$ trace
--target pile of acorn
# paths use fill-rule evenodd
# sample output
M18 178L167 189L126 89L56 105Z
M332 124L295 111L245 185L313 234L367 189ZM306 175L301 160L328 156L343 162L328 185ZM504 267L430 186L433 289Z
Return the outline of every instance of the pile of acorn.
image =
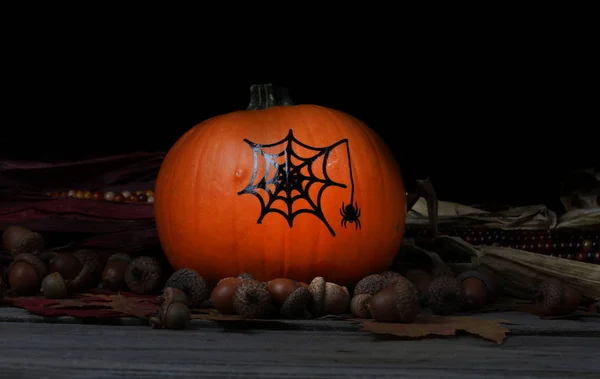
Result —
M429 271L417 268L406 269L401 273L390 271L369 275L358 282L350 292L347 287L326 281L324 277L316 277L309 284L286 278L278 278L265 282L256 280L248 273L221 279L212 289L197 271L186 268L178 270L167 278L166 272L155 258L147 256L134 258L122 253L113 254L103 265L95 252L86 248L72 253L47 251L41 235L20 226L11 226L4 231L2 241L4 249L14 257L8 269L8 296L26 296L40 293L47 298L63 298L73 293L84 292L94 287L114 291L129 291L141 295L158 294L159 311L148 319L153 328L184 329L190 321L192 309L211 307L223 314L236 314L248 318L306 318L345 314L349 310L355 317L373 319L380 322L413 322L424 307L428 307L434 314L441 315L477 310L495 301L500 294L499 281L495 278L478 271L466 271L456 275L446 266ZM549 279L540 284L535 295L535 304L542 315L570 314L579 307L581 297L572 287L555 279Z
M61 191L47 192L46 195L54 197L65 198L87 199L92 200L101 200L115 202L146 203L154 203L154 192L151 190L123 191L119 192L111 191L102 192L104 191L76 190L70 190L66 191Z
M439 267L430 272L419 268L406 269L402 274L390 271L365 277L355 286L350 307L354 316L361 318L371 318L381 322L413 322L423 307L428 307L434 315L448 315L479 310L492 303L501 295L500 281L491 274L473 270L464 271L455 276L448 267ZM579 308L582 298L573 287L554 278L550 278L541 282L533 290L534 305L539 315L552 316L571 314Z

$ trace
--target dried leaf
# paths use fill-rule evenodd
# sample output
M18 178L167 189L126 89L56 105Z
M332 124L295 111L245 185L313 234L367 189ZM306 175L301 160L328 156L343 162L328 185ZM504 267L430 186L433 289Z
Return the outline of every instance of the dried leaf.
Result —
M125 316L131 316L143 319L158 311L158 305L156 299L152 300L147 298L140 298L132 296L125 296L121 294L106 295L102 294L86 294L82 296L88 297L84 301L86 304L107 307L121 313Z
M383 323L370 320L352 319L361 323L362 330L369 331L373 333L393 335L401 337L418 338L434 335L445 336L454 336L458 330L467 332L501 344L509 331L506 327L500 324L511 322L503 320L487 320L470 317L451 317L419 316L414 322L405 324L399 323Z

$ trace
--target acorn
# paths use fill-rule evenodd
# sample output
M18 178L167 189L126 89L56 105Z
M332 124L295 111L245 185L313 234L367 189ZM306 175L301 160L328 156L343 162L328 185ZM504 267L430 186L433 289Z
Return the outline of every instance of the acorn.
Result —
M195 270L185 268L176 271L170 276L165 285L167 287L177 288L185 292L189 300L190 307L197 308L208 298L209 294L205 279Z
M58 272L54 272L49 274L42 280L40 292L47 298L53 299L66 297L68 294L68 290L67 285L62 275Z
M125 272L125 282L127 286L133 293L140 294L149 294L155 292L158 288L160 284L162 273L161 266L157 260L148 256L142 256L136 258L130 262Z
M99 278L101 270L101 264L99 258L95 252L89 249L81 249L74 252L73 256L79 260L82 266L81 270L75 278L70 281L67 280L67 284L72 292L84 291L90 288Z
M235 277L229 277L220 280L211 292L210 301L213 308L224 314L235 314L236 310L233 306L233 294L242 281L242 279Z
M369 294L360 294L353 297L350 303L350 307L351 313L355 316L359 318L371 318L371 315L369 307L369 303L373 296Z
M297 281L285 278L279 278L271 280L267 283L267 287L272 296L274 302L279 308L280 314L285 317L295 317L303 315L311 299L311 295L309 290L298 282Z
M267 284L251 279L246 279L241 282L236 289L233 295L233 306L236 312L240 315L249 318L261 318L269 316L275 311L275 307L272 296L268 289Z
M445 264L440 264L436 266L435 266L432 271L432 275L434 278L450 276L454 276L454 274L451 268Z
M244 273L239 274L238 277L239 278L243 280L249 279L253 279L253 276L249 273L244 272Z
M396 279L394 284L387 287L373 296L368 303L368 307L372 318L380 322L390 322L409 323L414 321L421 310L417 290L413 283L406 278Z
M83 266L79 259L75 257L72 253L62 252L54 252L51 257L48 267L48 272L51 273L58 272L66 280L71 280L77 277L77 276L82 270Z
M110 256L105 265L103 270L98 288L113 291L118 291L126 287L125 280L125 272L132 259L128 254L121 253L117 253Z
M537 292L534 298L534 304L543 316L558 316L571 314L577 310L581 301L581 296L573 287L555 278L550 278L541 282L537 288Z
M399 273L394 271L389 270L387 271L381 272L380 274L384 279L386 282L391 283L390 281L393 281L394 279L395 278L403 276Z
M491 276L482 272L471 270L460 273L457 277L457 279L461 284L463 288L465 296L465 301L464 305L466 310L476 310L482 308L485 304L493 302L497 297L497 284Z
M13 225L4 230L2 237L2 243L5 250L10 254L14 256L24 253L28 253L36 255L41 253L44 251L45 243L43 237L38 233L21 226Z
M23 253L16 256L8 268L8 283L10 287L9 293L23 296L36 294L39 290L41 281L45 277L47 270L44 264L38 257L31 253Z
M316 277L311 282L308 288L312 298L309 306L310 308L310 312L314 317L318 317L326 315L338 315L343 313L348 309L350 301L350 295L347 288L334 283L326 282L323 277Z
M435 315L449 315L460 311L464 306L466 302L465 293L460 281L458 281L454 276L444 275L434 279L429 288L427 300L428 307L429 307Z
M353 295L355 297L362 294L374 295L382 290L386 285L386 279L383 275L379 274L373 274L367 276L362 279L356 284L354 288Z
M158 297L158 301L159 305L167 303L183 303L187 305L189 304L189 300L185 292L177 288L169 287L164 287L162 294Z
M149 320L152 327L155 328L178 329L184 329L188 326L191 319L191 311L186 303L187 295L180 289L169 287L163 289L163 294L158 298L160 306L156 316L152 316Z
M422 269L418 268L409 268L403 275L414 284L417 290L420 301L422 305L426 304L429 288L433 280L433 276L428 272Z

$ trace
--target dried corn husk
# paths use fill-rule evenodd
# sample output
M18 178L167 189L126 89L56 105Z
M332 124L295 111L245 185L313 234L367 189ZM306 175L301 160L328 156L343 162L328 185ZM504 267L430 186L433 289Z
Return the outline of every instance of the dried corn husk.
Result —
M540 281L550 277L556 278L569 284L583 296L593 299L600 299L600 265L596 265L577 261L573 261L551 256L547 256L530 252L503 247L485 246L477 250L477 257L473 260L475 267L481 266L492 271L505 280L505 291L521 298L531 298L532 290Z
M600 265L569 260L505 247L491 246L473 246L458 237L441 236L436 239L436 243L445 250L456 252L465 257L471 257L472 268L484 271L490 271L501 279L505 294L524 299L531 299L535 288L541 281L550 277L554 277L571 285L583 296L593 299L600 299ZM456 271L461 268L456 265L449 265Z

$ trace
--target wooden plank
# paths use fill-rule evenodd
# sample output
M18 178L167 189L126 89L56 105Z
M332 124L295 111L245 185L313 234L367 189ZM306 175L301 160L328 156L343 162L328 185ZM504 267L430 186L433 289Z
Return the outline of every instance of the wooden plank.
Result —
M558 335L562 334L588 336L600 336L600 317L585 317L578 320L544 320L531 314L520 312L500 312L496 313L484 313L470 316L492 320L506 320L512 322L506 326L510 329L510 334L519 335ZM342 320L325 320L279 320L275 322L264 323L251 323L247 326L238 322L229 323L232 329L265 329L323 331L331 330L344 331L357 331L359 328L357 324ZM123 325L146 325L143 321L133 318L109 319L98 321L77 319L69 317L46 318L29 313L23 309L5 307L0 309L0 322L62 323L110 324ZM216 327L221 328L224 324L194 319L193 324L205 327Z
M184 331L155 330L148 327L31 323L4 323L0 324L2 351L0 357L0 372L6 377L83 378L112 378L121 377L170 378L174 377L215 378L233 377L256 378L350 378L358 377L403 378L413 377L476 378L545 378L550 377L573 378L600 378L600 364L595 353L600 346L600 339L584 337L513 336L501 345L469 336L412 341L386 340L357 331L306 331L258 330L223 333L222 329L196 324Z

